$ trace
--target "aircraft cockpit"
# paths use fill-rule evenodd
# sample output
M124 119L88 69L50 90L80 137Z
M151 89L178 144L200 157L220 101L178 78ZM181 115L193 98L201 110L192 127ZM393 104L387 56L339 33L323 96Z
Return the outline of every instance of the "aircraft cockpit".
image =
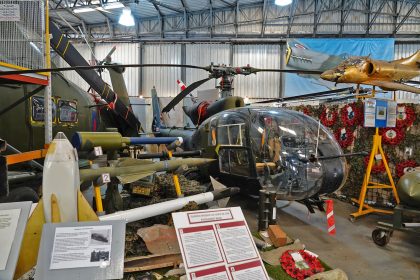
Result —
M316 121L294 111L279 109L237 108L214 116L208 120L208 144L216 148L218 154L220 175L224 174L237 178L236 184L240 184L241 179L254 180L257 189L262 186L275 190L279 199L298 199L311 196L321 191L333 188L337 189L344 183L346 175L346 160L341 157L325 160L315 160L320 156L337 156L342 155L341 149L332 138L335 137ZM236 185L240 188L246 186Z

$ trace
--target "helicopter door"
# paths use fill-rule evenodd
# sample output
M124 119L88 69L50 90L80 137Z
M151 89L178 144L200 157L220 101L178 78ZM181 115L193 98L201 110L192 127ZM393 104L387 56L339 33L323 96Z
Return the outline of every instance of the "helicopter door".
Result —
M250 166L250 153L249 149L245 147L245 123L241 123L223 124L219 124L217 127L217 144L221 146L219 146L219 166L220 172L240 176L251 177Z
M250 177L251 175L250 152L247 148L243 147L237 147L221 146L219 150L219 166L220 172L240 176Z

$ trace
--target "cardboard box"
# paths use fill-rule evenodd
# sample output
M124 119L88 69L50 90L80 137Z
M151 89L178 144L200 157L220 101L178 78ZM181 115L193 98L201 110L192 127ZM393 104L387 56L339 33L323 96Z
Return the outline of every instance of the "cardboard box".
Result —
M287 236L285 232L281 229L279 225L270 225L268 228L268 234L271 241L275 247L279 247L284 246L287 244Z

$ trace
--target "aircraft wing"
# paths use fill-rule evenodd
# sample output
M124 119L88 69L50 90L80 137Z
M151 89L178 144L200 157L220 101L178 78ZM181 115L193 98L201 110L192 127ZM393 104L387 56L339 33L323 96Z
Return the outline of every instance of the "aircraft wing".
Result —
M385 90L392 90L394 91L399 90L411 92L415 93L420 94L420 88L419 88L412 86L407 85L402 83L387 81L373 80L369 80L371 81L364 82L364 84L373 85L373 86L377 86Z

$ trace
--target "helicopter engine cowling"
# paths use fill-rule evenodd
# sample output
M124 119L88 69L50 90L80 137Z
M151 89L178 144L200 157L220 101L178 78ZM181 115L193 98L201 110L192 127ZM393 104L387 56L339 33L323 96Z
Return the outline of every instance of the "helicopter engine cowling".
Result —
M183 107L184 112L188 115L194 124L198 125L200 124L209 117L218 113L225 110L236 108L244 106L244 102L243 98L235 96L229 96L216 101L214 103L210 103L206 101L204 101L189 107Z

